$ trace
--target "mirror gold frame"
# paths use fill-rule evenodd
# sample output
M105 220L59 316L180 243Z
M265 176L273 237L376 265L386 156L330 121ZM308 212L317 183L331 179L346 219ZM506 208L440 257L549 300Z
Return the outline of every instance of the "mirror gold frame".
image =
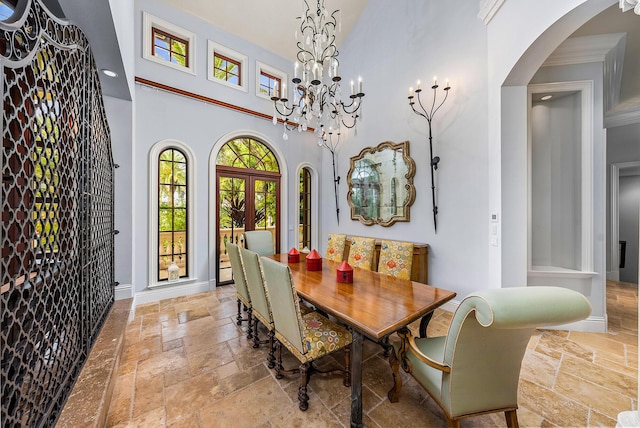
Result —
M415 162L410 156L409 141L398 143L387 141L381 143L377 146L364 148L358 155L350 158L350 169L347 176L348 190L347 200L351 209L351 220L357 220L368 226L376 224L386 227L390 226L397 222L410 222L410 208L415 199L415 188L413 182L415 171Z

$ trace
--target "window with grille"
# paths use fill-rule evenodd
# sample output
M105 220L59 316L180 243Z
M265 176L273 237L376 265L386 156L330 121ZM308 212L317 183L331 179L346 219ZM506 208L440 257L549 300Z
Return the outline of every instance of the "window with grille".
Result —
M286 97L287 92L286 88L287 74L277 69L257 61L256 74L256 96L270 100L272 96L282 97Z
M300 170L299 195L299 213L300 217L299 222L299 249L301 250L305 248L310 249L312 248L311 243L311 213L312 206L311 201L311 174L309 169L305 167Z
M280 97L281 79L275 76L273 76L261 70L260 79L260 92L266 96L271 97L275 96Z
M143 11L143 58L175 69L195 75L195 47L196 43L195 34L185 29L149 14Z
M168 281L168 268L174 263L178 266L179 278L188 277L188 167L187 160L183 152L175 148L168 148L160 153L158 161L158 270L158 281Z
M224 85L237 90L247 91L247 83L248 57L234 50L210 40L208 42L208 80Z
M187 68L189 64L188 50L189 42L159 29L154 27L152 30L153 38L152 52L155 57Z
M235 85L240 85L241 79L241 66L239 62L218 53L214 53L214 77L228 82Z

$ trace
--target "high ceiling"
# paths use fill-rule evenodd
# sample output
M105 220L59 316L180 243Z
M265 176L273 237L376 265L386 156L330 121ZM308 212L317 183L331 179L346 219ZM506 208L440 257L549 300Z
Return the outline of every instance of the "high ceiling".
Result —
M168 3L213 24L230 33L242 38L294 62L297 52L295 41L295 32L299 27L299 20L295 19L303 13L304 0L206 0L163 0ZM329 13L340 9L341 31L336 33L336 44L338 48L358 19L368 0L323 0ZM307 0L312 8L316 8L317 0Z

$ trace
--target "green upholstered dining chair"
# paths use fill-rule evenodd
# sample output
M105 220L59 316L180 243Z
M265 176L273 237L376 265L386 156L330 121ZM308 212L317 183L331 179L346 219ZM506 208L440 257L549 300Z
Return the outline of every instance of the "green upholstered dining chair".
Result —
M402 279L411 279L413 255L413 243L387 240L382 240L378 264L378 272L384 274L396 277Z
M352 237L351 239L348 258L348 262L351 266L367 270L371 270L373 266L373 262L375 247L375 238L357 237Z
M492 289L473 293L462 300L454 314L447 336L414 339L406 328L398 332L402 340L395 344L390 361L394 376L394 386L388 395L390 402L397 402L402 384L398 371L399 364L413 376L443 410L449 426L459 427L461 419L485 413L504 412L508 427L517 427L517 395L521 364L530 338L536 327L567 324L586 318L592 310L588 301L581 293L561 287L532 286L514 288Z
M267 230L255 230L244 232L244 247L251 250L262 256L266 256L275 254L274 249L273 236L271 232Z
M325 254L326 259L338 262L342 262L346 239L346 234L329 234L327 248Z
M269 344L268 367L272 369L275 367L274 342L274 337L275 333L273 319L270 307L266 297L263 275L260 267L259 254L248 249L240 248L240 252L245 270L247 286L251 298L252 308L252 316L254 317L253 340L253 347L258 348L260 344ZM262 342L259 338L257 321L259 321L268 329L268 338Z
M308 400L307 387L309 376L313 373L328 375L343 374L343 384L349 387L351 382L350 367L350 347L352 340L352 335L347 329L316 312L310 312L303 315L300 310L298 298L292 278L289 266L261 256L261 261L265 282L267 298L272 310L275 329L276 345L278 353L276 365L276 378L281 379L284 373L300 373L300 383L298 391L299 408L304 412L308 407ZM312 365L313 361L339 350L345 350L345 364L344 368L325 371L321 371ZM282 363L282 348L283 344L301 363L298 369L290 370L284 370Z
M251 313L252 309L252 305L249 293L247 287L246 277L239 250L239 247L235 244L228 242L226 246L233 274L234 284L236 289L238 310L237 317L237 325L241 325L242 321L248 321L247 338L251 339L253 335L252 326L252 317ZM248 314L246 320L242 316L242 307L243 305Z

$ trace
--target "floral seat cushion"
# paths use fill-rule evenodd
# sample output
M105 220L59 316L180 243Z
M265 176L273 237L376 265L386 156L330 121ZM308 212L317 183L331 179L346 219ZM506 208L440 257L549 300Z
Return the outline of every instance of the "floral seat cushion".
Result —
M290 344L285 338L276 331L276 338L280 341L302 362L309 362L347 346L352 343L352 335L347 329L316 312L311 312L302 316L302 320L303 330L302 339L305 352L301 354L298 349Z

